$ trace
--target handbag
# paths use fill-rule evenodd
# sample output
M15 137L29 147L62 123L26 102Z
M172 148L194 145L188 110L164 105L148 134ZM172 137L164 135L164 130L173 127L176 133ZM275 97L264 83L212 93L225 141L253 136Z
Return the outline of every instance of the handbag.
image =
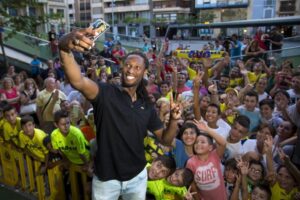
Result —
M20 114L22 115L35 113L37 108L37 107L36 103L32 103L32 104L25 105L21 105L20 110Z

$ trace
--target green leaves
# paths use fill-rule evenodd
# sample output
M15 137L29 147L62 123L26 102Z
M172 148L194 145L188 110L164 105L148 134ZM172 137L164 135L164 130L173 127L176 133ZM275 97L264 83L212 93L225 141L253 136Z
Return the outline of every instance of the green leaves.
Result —
M44 13L44 7L47 5L37 0L0 0L0 16L3 16L0 22L0 26L7 27L13 31L8 33L4 39L8 39L18 32L23 32L27 34L38 36L39 34L39 28L50 20L55 19L53 20L61 19L62 16L59 14L48 14Z

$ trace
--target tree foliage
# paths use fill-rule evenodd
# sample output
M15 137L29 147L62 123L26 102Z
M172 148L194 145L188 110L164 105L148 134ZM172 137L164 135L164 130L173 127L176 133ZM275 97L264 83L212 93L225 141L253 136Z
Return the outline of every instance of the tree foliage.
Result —
M63 17L58 14L50 14L42 13L42 15L30 15L26 12L26 8L29 7L36 10L43 10L43 3L41 3L37 0L1 0L0 3L0 14L2 18L2 26L10 28L12 31L11 30L7 36L6 34L6 38L12 37L17 31L23 32L37 36L39 35L38 28L40 26L44 24L49 22L50 19L59 19ZM9 14L8 10L12 10L17 13L15 16Z

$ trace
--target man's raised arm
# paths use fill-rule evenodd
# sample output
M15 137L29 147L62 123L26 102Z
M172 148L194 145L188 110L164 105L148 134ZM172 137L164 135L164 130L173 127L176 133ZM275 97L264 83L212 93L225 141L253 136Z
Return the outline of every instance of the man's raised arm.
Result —
M81 73L80 67L75 60L71 50L81 52L87 51L91 49L94 44L94 42L88 37L96 35L96 32L90 28L75 30L68 34L62 37L59 42L59 49L61 64L64 71L72 86L76 89L80 91L87 99L91 100L95 98L99 92L99 88L95 82L84 76Z

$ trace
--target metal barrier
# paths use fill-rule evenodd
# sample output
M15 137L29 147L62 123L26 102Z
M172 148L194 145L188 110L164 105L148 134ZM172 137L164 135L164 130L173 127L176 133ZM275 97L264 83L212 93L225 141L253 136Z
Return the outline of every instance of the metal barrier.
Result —
M62 167L60 164L50 169L48 169L46 174L44 175L39 174L39 170L42 163L38 161L33 159L19 150L13 148L10 144L1 142L0 145L0 164L1 168L0 177L0 182L5 185L18 188L19 186L22 191L31 195L41 200L61 200L66 199L66 195L64 186L63 173L61 169ZM90 195L88 192L88 188L87 175L82 171L82 167L78 165L71 164L69 168L69 179L71 187L71 192L72 200L77 200L81 199L88 200L90 199ZM81 182L83 194L80 194L79 184L78 173L81 177Z

